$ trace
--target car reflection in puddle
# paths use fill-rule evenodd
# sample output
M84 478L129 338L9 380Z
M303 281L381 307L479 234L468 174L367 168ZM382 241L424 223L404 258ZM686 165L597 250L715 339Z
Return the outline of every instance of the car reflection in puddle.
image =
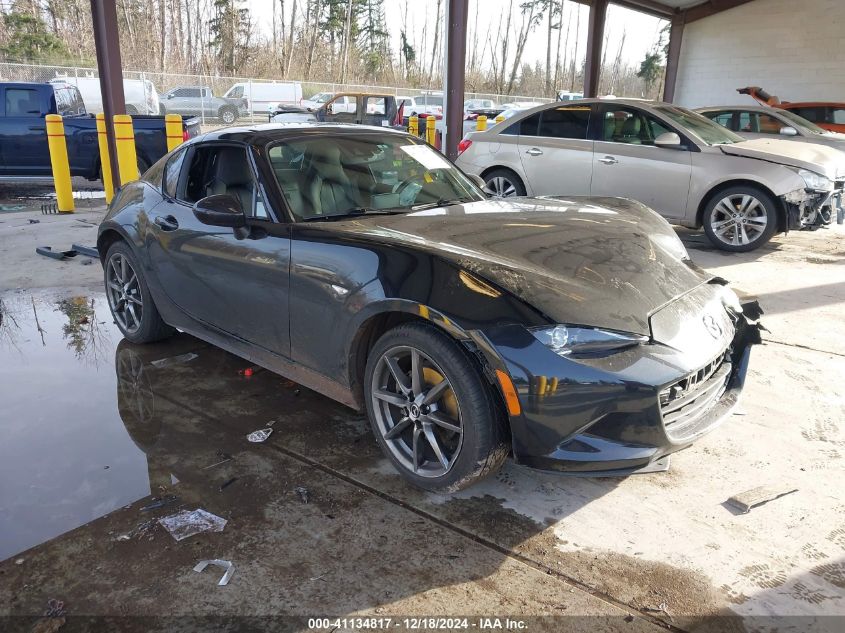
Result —
M4 293L0 298L0 387L2 398L0 418L0 528L0 560L73 529L150 493L146 457L131 439L114 406L116 379L113 364L115 344L120 338L103 295L57 298L46 295Z

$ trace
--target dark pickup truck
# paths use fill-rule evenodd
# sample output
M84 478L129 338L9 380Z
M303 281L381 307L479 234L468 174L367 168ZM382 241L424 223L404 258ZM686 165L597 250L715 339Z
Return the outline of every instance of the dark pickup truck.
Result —
M63 115L71 174L94 180L100 179L100 160L95 116L87 113L78 89L71 84L57 83L12 83L0 82L0 179L7 177L50 177L52 172L46 133L46 114L59 114ZM164 116L136 115L133 120L139 168L141 173L167 153ZM200 133L199 120L192 118L183 121L183 132L188 139Z

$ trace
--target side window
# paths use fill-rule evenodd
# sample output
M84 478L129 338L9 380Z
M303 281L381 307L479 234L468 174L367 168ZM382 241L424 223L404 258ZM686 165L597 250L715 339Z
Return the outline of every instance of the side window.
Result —
M832 117L829 121L835 124L845 124L845 109L837 108L832 108Z
M37 91L32 89L7 88L5 92L5 108L6 116L38 117L41 113L40 108L40 102Z
M752 117L752 113L745 111L739 113L738 131L743 132L755 132L757 131L755 126L756 122Z
M781 121L770 115L762 113L757 113L758 121L758 128L760 133L769 134L779 134L780 130L784 125Z
M823 115L820 111L820 108L812 107L804 107L802 108L795 108L791 110L800 116L814 123L824 123L825 121Z
M539 136L547 137L586 140L590 114L590 106L572 106L570 107L558 107L543 111L540 119Z
M183 96L190 98L198 98L202 95L200 89L194 88L191 89L187 89L184 91L185 93Z
M519 134L525 136L537 136L541 113L536 113L519 122Z
M626 107L614 109L606 109L602 123L601 139L608 142L622 143L640 145L653 145L656 137L663 133L672 131L657 119L637 109Z
M733 114L730 112L707 112L709 113L704 113L704 115L725 128L732 129L732 124Z
M177 189L182 166L187 149L182 149L173 155L166 163L162 180L162 188L165 194L174 199L177 197Z
M328 111L333 114L345 113L352 114L357 114L357 97L353 96L343 96L330 103L328 107Z
M224 194L232 196L239 200L247 217L268 217L262 198L256 194L258 190L245 149L231 146L212 146L197 148L192 155L188 170L184 194L179 199L187 203L192 204L207 196Z
M383 97L367 97L365 100L365 105L367 114L384 115L385 113L385 101Z
M243 86L236 86L230 90L227 96L233 98L243 98Z
M57 113L63 116L67 115L71 109L71 105L68 88L55 88L54 91Z

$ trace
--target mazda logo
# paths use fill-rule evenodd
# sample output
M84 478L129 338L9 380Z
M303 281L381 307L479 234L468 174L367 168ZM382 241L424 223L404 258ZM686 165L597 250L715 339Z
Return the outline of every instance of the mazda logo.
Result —
M713 338L719 338L722 334L722 329L712 314L706 313L702 318L704 326L708 333L710 333Z

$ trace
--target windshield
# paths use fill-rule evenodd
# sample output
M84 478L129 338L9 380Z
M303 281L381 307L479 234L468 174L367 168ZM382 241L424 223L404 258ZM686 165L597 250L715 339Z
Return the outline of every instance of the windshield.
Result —
M332 95L332 93L321 92L316 94L312 95L309 100L316 103L324 103L330 99Z
M728 130L717 123L697 113L680 107L664 105L655 107L654 110L670 119L685 131L694 135L708 145L718 145L738 143L745 140L740 136Z
M795 124L806 128L811 132L815 134L821 134L823 135L828 134L828 131L818 126L814 123L788 110L782 110L777 113Z
M468 178L439 153L422 142L404 135L391 133L379 134L331 135L326 134L276 143L268 147L267 154L275 177L290 209L297 219L306 220L374 213L401 213L421 208L484 200L484 195Z

